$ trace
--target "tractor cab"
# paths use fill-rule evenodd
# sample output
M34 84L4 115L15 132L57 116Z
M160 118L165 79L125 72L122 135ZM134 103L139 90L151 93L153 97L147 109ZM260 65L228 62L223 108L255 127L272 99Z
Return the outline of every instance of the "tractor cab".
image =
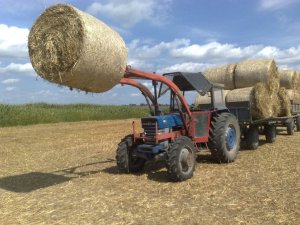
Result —
M169 86L163 83L161 83L159 90L158 99L170 91L170 115L184 115L180 117L185 117L188 122L188 127L187 127L190 136L195 143L208 142L210 122L211 120L211 111L220 111L227 110L224 99L224 92L223 94L224 85L210 82L201 72L197 73L179 72L170 73L162 74L167 78L173 82L179 89L183 96L189 92L196 92L202 95L206 95L210 96L211 100L210 107L204 110L201 110L191 105L189 107L191 114L190 118L187 118L186 113L185 107L183 107L176 94L172 91L171 91Z
M175 72L173 73L167 73L163 75L172 81L181 90L183 97L186 92L192 91L196 91L202 96L206 95L211 97L210 109L214 109L219 110L226 109L224 98L224 92L223 94L224 85L222 84L213 83L207 80L207 79L201 72L197 73L179 72ZM181 101L176 101L176 95L171 92L170 97L170 111L176 111L183 107L176 103ZM165 83L161 83L158 96L159 98L167 93L171 89ZM190 108L193 110L198 110L192 106Z

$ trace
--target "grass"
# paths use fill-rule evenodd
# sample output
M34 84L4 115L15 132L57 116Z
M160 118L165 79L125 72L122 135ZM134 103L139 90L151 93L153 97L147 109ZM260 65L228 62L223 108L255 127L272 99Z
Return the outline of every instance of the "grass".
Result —
M0 126L3 127L24 125L39 124L49 123L68 122L84 121L97 120L112 120L119 119L138 118L149 115L149 111L147 106L124 106L102 105L81 104L65 105L61 105L40 103L38 104L14 105L0 104Z

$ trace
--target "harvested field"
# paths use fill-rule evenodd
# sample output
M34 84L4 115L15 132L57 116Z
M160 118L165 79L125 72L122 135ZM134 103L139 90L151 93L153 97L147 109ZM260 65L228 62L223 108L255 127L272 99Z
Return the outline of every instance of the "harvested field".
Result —
M236 162L227 165L213 163L208 154L202 153L198 158L194 177L186 182L178 183L169 182L165 168L149 162L144 173L136 175L128 175L118 174L115 164L115 148L120 139L131 130L131 119L121 121L111 121L64 123L21 127L0 128L0 194L1 198L0 207L0 224L223 224L300 224L299 204L300 198L299 173L299 159L300 133L296 132L294 136L287 136L285 131L277 137L277 141L273 144L262 144L257 151L241 151Z

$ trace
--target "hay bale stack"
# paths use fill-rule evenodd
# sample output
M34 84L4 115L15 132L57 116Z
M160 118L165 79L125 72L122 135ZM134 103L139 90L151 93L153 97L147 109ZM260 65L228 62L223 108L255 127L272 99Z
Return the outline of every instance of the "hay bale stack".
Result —
M201 108L201 105L204 105L211 104L211 97L207 95L207 94L203 96L199 94L198 93L195 99L194 104L194 105L199 108ZM224 99L224 103L225 102L227 94L229 93L229 90L225 90L223 91L224 97L223 95Z
M274 106L279 104L278 103L278 98L271 98L270 92L269 89L268 84L260 82L256 84L256 85L252 87L248 87L239 89L235 89L229 92L226 97L226 103L228 104L234 102L242 102L246 101L250 102L251 107L250 111L253 119L263 119L277 116L278 115L278 111L277 107Z
M210 82L224 84L224 89L229 90L231 90L235 88L234 79L234 73L236 66L236 64L229 64L227 65L222 65L224 66L210 68L206 70L203 72L206 77Z
M90 92L103 92L110 89L119 82L125 71L127 62L127 50L124 42L120 35L98 19L81 11L74 7L66 4L58 4L47 9L35 22L29 34L28 45L31 62L36 72L43 78L51 82L79 89Z
M298 74L297 76L297 72L293 70L278 70L279 74L280 86L289 89L295 89L297 84L296 85Z
M282 87L281 87L278 92L278 96L280 103L280 110L278 116L291 116L291 102L288 94L286 88Z
M270 59L252 59L250 60L244 61L237 64L235 71L234 79L235 81L235 87L238 88L242 88L254 86L257 82L268 83L273 82L273 86L270 87L274 89L279 88L278 71L274 60Z
M297 91L292 89L288 89L287 91L286 89L287 95L291 101L293 101L300 102L300 93Z

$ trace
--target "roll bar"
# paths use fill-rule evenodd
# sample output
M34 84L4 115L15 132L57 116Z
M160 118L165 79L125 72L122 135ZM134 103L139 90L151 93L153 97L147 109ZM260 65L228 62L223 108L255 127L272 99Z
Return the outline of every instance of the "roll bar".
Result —
M135 78L146 79L148 80L161 82L168 86L175 94L179 99L187 114L191 117L191 112L187 103L187 102L182 94L180 90L172 81L165 77L159 74L152 73L143 71L141 70L133 69L127 66L124 76L125 77L121 80L121 82L124 81L123 79L130 78ZM133 84L132 79L129 79L131 84L129 85L132 85ZM127 83L128 81L129 80L125 80ZM147 89L149 91L146 87L143 88ZM140 89L141 91L144 89Z

